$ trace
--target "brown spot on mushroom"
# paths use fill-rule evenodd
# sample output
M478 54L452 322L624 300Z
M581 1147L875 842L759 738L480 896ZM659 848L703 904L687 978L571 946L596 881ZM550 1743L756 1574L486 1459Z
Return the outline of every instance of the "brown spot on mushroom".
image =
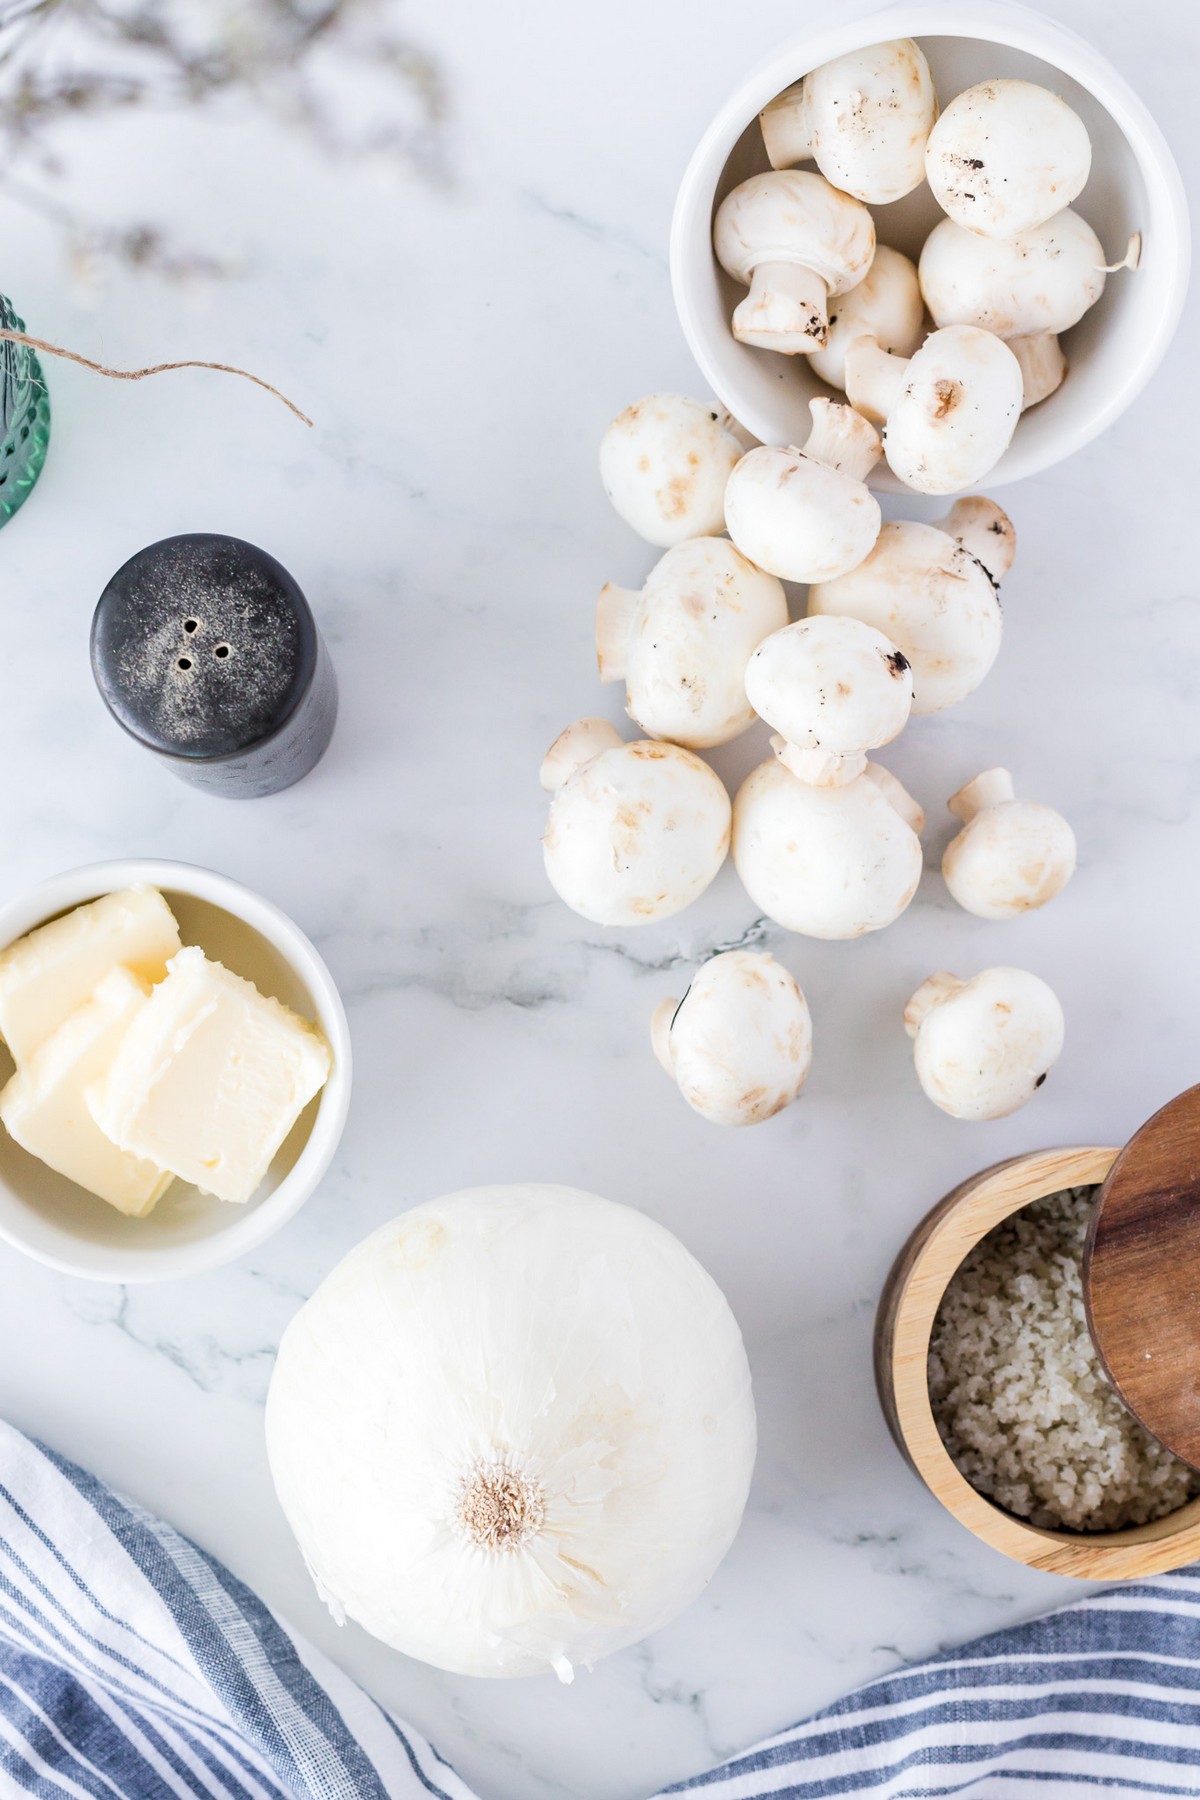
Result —
M660 502L665 517L672 518L682 516L689 507L695 482L694 476L688 477L678 476L669 482L664 490L660 490Z
M938 420L944 419L960 405L963 395L962 385L948 378L944 378L934 383L934 394L937 403L933 412L933 419Z
M886 656L884 660L891 673L898 678L904 675L910 668L910 661L898 650Z

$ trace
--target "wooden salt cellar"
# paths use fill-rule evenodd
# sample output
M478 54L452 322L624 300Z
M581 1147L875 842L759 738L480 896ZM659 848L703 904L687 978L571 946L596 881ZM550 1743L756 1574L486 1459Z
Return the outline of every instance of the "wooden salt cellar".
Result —
M1200 1464L1200 1433L1192 1420L1190 1437L1184 1429L1188 1399L1200 1414L1200 1303L1193 1297L1200 1288L1200 1089L1194 1089L1157 1115L1122 1151L1094 1146L1028 1153L976 1174L941 1201L916 1228L894 1263L879 1304L875 1338L875 1370L879 1395L890 1430L905 1458L937 1499L977 1537L1018 1562L1056 1574L1103 1581L1145 1578L1184 1566L1200 1556L1200 1497L1164 1519L1119 1531L1083 1533L1039 1528L1009 1513L975 1490L959 1472L941 1441L930 1403L927 1366L930 1338L943 1294L967 1254L1001 1221L1034 1201L1067 1188L1102 1184L1083 1272L1090 1320L1098 1323L1097 1351L1127 1405L1150 1431L1188 1461ZM1147 1320L1152 1322L1151 1374L1135 1366L1145 1362ZM1187 1318L1165 1329L1165 1313L1184 1308Z

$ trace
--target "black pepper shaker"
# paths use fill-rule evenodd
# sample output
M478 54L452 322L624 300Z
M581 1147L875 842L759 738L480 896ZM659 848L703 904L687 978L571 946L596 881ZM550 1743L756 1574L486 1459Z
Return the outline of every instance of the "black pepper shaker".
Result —
M330 741L337 712L336 675L306 599L291 575L269 554L242 539L197 532L163 539L136 553L109 581L96 608L91 632L91 660L96 683L111 714L128 733L185 780L206 791L234 798L253 798L277 792L297 782L316 765Z

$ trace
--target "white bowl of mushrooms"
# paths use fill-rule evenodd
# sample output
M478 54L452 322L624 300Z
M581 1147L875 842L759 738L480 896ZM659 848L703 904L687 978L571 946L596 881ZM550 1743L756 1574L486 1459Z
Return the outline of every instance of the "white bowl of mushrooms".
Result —
M1071 31L1024 7L986 0L967 9L931 1L892 8L787 40L739 86L707 129L683 176L672 227L671 268L676 305L689 345L711 389L746 430L768 446L804 445L814 398L848 399L882 430L885 453L868 476L872 486L895 492L955 493L985 480L989 488L1037 473L1074 453L1111 424L1141 391L1165 353L1182 311L1190 261L1187 205L1177 167L1153 118L1115 69ZM927 444L914 410L925 391L965 396L959 418ZM946 435L962 439L946 461Z

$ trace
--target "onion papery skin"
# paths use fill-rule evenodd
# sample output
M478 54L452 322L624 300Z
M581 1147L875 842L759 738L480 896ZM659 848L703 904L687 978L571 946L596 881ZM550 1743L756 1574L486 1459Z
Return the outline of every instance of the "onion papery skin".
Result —
M756 1447L748 1362L736 1322L720 1289L676 1238L642 1213L568 1187L522 1185L472 1189L425 1204L380 1229L349 1253L297 1314L284 1334L267 1401L267 1447L278 1496L319 1590L336 1617L352 1619L392 1647L453 1673L508 1677L554 1670L563 1678L667 1624L703 1590L735 1536L747 1496Z

